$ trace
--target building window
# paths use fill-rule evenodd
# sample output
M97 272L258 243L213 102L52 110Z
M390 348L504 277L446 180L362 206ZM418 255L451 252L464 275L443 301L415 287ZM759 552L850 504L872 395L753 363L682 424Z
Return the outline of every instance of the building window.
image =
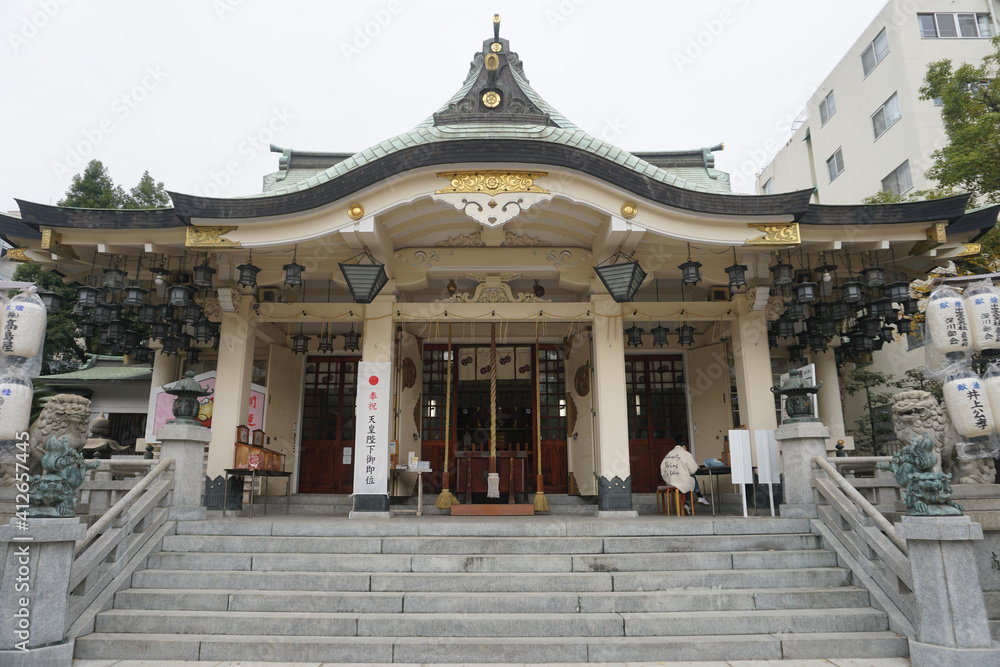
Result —
M877 139L888 130L887 129L900 119L900 110L899 105L898 96L895 92L872 116L872 121L875 139Z
M763 195L768 195L773 194L773 179L769 178L763 185L761 189Z
M897 195L901 195L913 188L909 164L907 160L894 170L886 177L882 181L882 191L891 192Z
M824 125L836 112L835 100L833 90L820 102L819 108L821 120L821 125Z
M928 13L918 15L921 37L925 39L948 38L988 38L993 36L990 26L990 15L983 13Z
M883 29L868 46L862 54L862 61L865 77L885 58L889 51L889 46L885 30Z
M844 163L842 153L842 151L839 147L835 152L826 162L831 182L837 178L844 170Z

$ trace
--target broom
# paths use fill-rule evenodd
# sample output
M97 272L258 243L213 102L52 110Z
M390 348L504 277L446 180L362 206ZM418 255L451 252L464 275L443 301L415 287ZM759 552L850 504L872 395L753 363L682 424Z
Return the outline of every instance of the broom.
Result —
M451 401L452 359L452 326L449 322L446 370L446 405L445 414L446 418L445 433L445 442L443 472L443 487L435 503L437 509L448 509L454 504L459 504L456 496L449 491L449 454L451 414L450 405Z

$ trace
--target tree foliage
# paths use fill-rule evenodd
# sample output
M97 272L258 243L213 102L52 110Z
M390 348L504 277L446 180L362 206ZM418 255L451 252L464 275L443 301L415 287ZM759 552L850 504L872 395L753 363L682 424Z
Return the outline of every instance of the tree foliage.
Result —
M51 271L44 271L39 264L23 263L18 265L12 278L17 281L32 282L38 285L41 290L56 292L64 298L59 311L48 315L43 354L43 374L53 374L75 370L86 357L86 351L77 334L78 318L73 313L73 307L77 298L77 288L64 283L61 275Z
M103 163L97 160L91 160L82 173L74 176L65 197L56 203L60 206L86 208L121 209L145 209L166 207L170 205L169 197L166 193L162 182L156 182L146 170L137 185L127 192L120 185L116 185Z
M122 207L128 209L141 209L162 208L170 205L170 199L165 191L163 183L154 181L148 171L145 171L138 184L130 190Z
M882 442L887 439L891 439L893 433L891 419L886 416L886 407L891 404L894 392L887 389L900 387L900 382L891 374L859 368L854 368L847 376L845 391L852 396L861 393L865 398L865 411L856 421L853 431L856 449L869 452L875 455L883 455Z
M1000 80L997 75L1000 70L1000 36L992 40L995 51L986 56L979 65L966 63L954 68L950 58L929 64L920 93L923 100L940 100L943 124L949 144L931 154L935 162L925 174L946 187L950 186L973 193L980 199L988 203L1000 202Z

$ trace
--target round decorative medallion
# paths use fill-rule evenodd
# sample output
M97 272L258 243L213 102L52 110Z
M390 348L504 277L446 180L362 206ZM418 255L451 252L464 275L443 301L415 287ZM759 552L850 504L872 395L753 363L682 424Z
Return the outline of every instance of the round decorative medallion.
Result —
M635 217L638 211L637 206L631 202L627 202L621 206L621 212L622 216L626 219L631 219Z
M586 364L580 366L576 372L574 379L574 387L577 394L581 397L586 397L590 391L590 381L588 368Z
M502 45L498 42L495 42L490 45L490 50L495 53L499 53L502 49Z
M404 388L410 388L414 386L416 378L416 372L415 365L411 358L406 357L403 361L402 368L402 376Z
M500 95L495 91L487 91L483 96L482 100L485 106L489 108L496 108L500 103Z
M494 71L498 68L499 64L499 57L495 53L491 53L486 55L484 62L486 69L490 71Z
M358 220L364 216L365 210L361 204L357 203L352 203L354 204L349 205L348 212L349 217L354 220Z

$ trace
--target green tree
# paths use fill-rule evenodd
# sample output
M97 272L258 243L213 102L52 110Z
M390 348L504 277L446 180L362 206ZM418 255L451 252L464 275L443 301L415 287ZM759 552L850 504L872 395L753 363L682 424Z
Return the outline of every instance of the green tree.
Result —
M75 370L86 357L86 350L78 338L77 331L79 320L73 313L73 307L77 298L77 287L64 283L61 275L51 271L44 271L40 265L32 263L23 263L18 265L12 278L17 281L32 282L38 285L41 290L55 292L64 298L59 311L48 315L43 354L43 374L53 374Z
M863 394L865 401L865 411L855 422L854 434L856 439L856 449L875 455L884 455L882 444L885 439L893 433L890 417L887 421L886 408L891 405L893 392L886 389L899 388L900 384L892 374L856 368L848 374L844 390L850 395Z
M966 63L954 68L950 58L928 64L924 85L920 88L921 100L940 100L943 124L949 144L931 154L935 162L925 174L946 187L950 186L973 193L988 203L1000 202L1000 78L1000 36L992 40L995 51L986 56L979 65Z
M905 389L926 391L930 393L943 405L943 383L939 380L932 379L925 376L925 370L922 366L916 368L908 369L905 373L905 377L901 379L898 386Z
M65 197L57 202L58 206L89 208L115 209L121 208L127 196L120 186L116 186L103 163L97 160L92 160L81 174L75 175Z
M170 200L165 190L163 182L155 182L147 170L141 178L138 184L130 190L123 204L123 208L130 209L140 209L163 208L170 205Z

